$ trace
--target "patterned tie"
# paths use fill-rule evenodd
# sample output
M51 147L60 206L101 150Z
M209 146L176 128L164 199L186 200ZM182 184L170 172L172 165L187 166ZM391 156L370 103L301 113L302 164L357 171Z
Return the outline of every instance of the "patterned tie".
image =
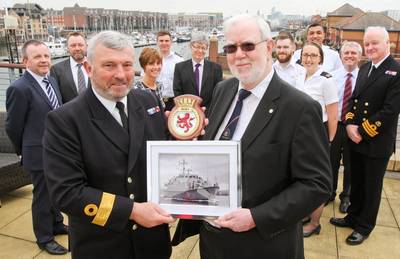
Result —
M120 116L122 124L122 127L128 132L129 132L128 121L128 120L127 116L125 112L124 105L122 102L116 102L116 108L118 109Z
M235 131L240 115L242 108L243 104L243 100L248 97L251 93L251 92L244 89L240 89L238 98L232 114L220 138L220 140L231 140Z
M78 94L81 94L86 88L86 84L84 76L82 69L82 64L77 64L78 72L77 70L78 86Z
M53 88L48 78L44 77L43 82L45 83L46 93L48 97L53 109L55 109L59 107L59 103L57 97Z
M199 68L201 64L197 63L195 66L194 77L195 75L196 91L198 96L200 96L200 91L199 80L200 82L199 75L200 75Z
M343 96L341 119L341 121L345 122L345 116L348 110L348 103L350 98L352 94L352 75L353 74L349 73L347 74L347 78L345 82L345 86Z

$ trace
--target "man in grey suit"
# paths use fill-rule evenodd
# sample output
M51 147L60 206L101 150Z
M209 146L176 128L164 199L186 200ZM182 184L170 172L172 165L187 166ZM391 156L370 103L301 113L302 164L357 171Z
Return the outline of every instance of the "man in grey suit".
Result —
M280 79L272 68L272 53L273 43L269 27L261 17L248 15L239 15L226 21L224 27L227 46L223 47L227 55L227 61L234 78L223 81L216 86L208 114L209 121L204 139L213 140L232 140L241 142L242 201L240 208L220 217L213 222L203 221L200 227L200 253L202 258L224 259L241 258L304 258L303 237L301 219L310 213L327 199L331 192L331 175L328 140L322 121L321 107L318 103ZM186 230L183 222L182 236L193 234L193 224Z
M36 237L38 246L51 254L63 254L68 253L66 249L54 240L54 236L58 234L67 234L67 228L63 223L63 218L59 210L52 206L44 177L42 154L42 138L44 131L44 124L46 116L48 112L59 107L62 103L60 94L57 83L53 78L48 76L49 68L51 63L50 58L50 53L48 47L42 42L34 40L30 40L25 43L22 48L22 52L23 62L26 66L26 72L17 80L8 87L6 95L6 106L7 110L6 131L15 148L16 153L21 156L23 168L28 171L31 177L33 185L32 214L33 229Z
M190 47L192 55L191 59L175 64L175 67L173 83L174 95L177 96L185 94L190 94L200 96L203 100L202 106L208 107L211 103L212 95L215 85L222 80L222 70L220 65L214 62L205 59L205 54L208 48L208 37L203 33L193 33L191 40Z
M86 54L87 44L84 35L80 32L73 32L68 35L67 40L67 47L70 54L69 58L52 66L51 71L51 76L55 78L59 86L62 98L63 103L68 102L74 98L88 87L90 87L90 81L86 72L83 65L86 60Z

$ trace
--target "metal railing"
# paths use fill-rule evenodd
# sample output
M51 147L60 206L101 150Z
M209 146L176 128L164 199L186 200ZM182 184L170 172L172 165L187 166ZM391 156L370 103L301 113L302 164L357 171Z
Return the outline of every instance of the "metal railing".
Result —
M21 64L0 63L0 111L5 111L6 91L8 87L11 83L19 78L23 73L25 69L25 65Z

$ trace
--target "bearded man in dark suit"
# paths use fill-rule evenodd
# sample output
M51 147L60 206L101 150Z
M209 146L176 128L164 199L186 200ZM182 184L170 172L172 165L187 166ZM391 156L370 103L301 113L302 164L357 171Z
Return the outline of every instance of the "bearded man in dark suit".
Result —
M52 76L57 80L60 90L63 102L65 103L71 100L81 93L89 87L90 87L90 80L83 66L83 65L86 60L87 45L85 37L81 32L73 32L68 35L67 40L67 47L70 57L67 59L56 64L52 66L50 71Z
M93 85L76 98L48 115L44 137L44 161L46 177L53 202L69 216L70 230L70 247L73 258L169 258L171 249L168 223L173 221L172 217L156 205L147 202L146 179L146 140L164 140L166 136L165 115L156 108L158 104L152 95L141 90L131 90L134 77L134 48L128 36L112 31L105 31L98 34L88 42L88 61L85 66Z
M322 112L319 104L279 78L272 68L272 52L273 44L269 27L261 17L248 15L239 15L226 21L224 27L227 44L224 48L230 70L235 77L219 83L216 87L208 114L209 121L204 139L213 140L233 140L241 142L242 171L242 197L241 208L220 217L212 222L203 221L200 227L200 253L202 258L224 259L241 258L304 258L303 237L301 220L329 198L331 191L331 173L328 148L328 139L322 121ZM193 224L187 226L183 220L177 228L178 234L174 241L181 241L187 235L193 234Z

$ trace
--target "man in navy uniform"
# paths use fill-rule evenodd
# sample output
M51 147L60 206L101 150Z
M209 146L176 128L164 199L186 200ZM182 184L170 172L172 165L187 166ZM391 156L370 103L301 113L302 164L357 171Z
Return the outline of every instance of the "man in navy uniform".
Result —
M351 183L350 205L347 216L343 218L331 218L330 222L334 225L340 227L351 227L354 231L346 238L346 243L350 245L357 245L362 243L371 233L375 226L380 203L384 175L389 159L395 148L396 133L400 108L400 65L390 54L390 44L388 32L382 27L370 27L365 30L364 41L364 49L369 61L360 68L355 88L350 103L350 110L346 115L346 129L351 142L351 166L352 170Z

